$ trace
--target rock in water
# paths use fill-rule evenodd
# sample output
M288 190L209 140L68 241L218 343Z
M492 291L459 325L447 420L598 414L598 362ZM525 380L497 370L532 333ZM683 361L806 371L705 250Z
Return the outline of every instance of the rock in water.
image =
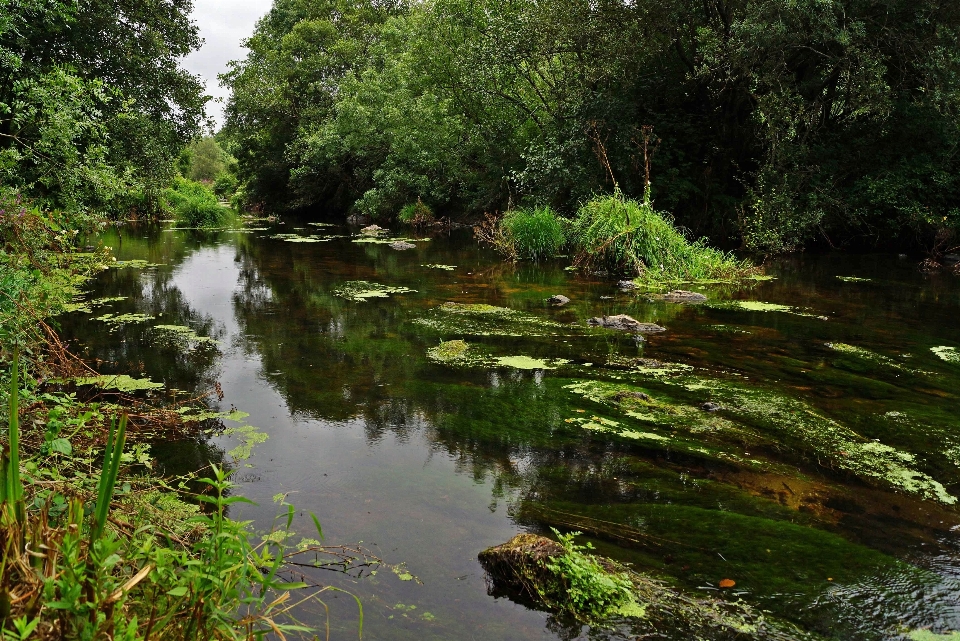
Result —
M704 402L700 407L702 411L709 412L715 412L720 410L721 406L715 403L711 402Z
M663 295L662 299L668 302L687 303L692 303L703 302L707 300L706 296L700 293L683 290L673 290Z
M361 229L361 233L365 235L376 236L380 235L385 230L374 223L373 225L368 226Z
M397 241L389 244L389 246L393 249L402 251L403 250L415 249L417 245L404 241Z
M498 591L509 591L526 592L538 584L546 584L552 580L554 575L546 566L552 559L564 555L564 550L560 544L548 538L533 534L523 533L517 535L507 542L484 550L478 556L481 565L489 575Z
M622 280L617 282L617 287L624 291L635 290L638 286L634 281L630 280Z
M571 301L568 297L561 295L554 295L547 299L547 303L554 306L562 306L567 304Z
M588 325L604 328L637 333L657 333L666 331L664 327L650 323L642 323L627 315L622 314L620 315L596 317L588 320Z

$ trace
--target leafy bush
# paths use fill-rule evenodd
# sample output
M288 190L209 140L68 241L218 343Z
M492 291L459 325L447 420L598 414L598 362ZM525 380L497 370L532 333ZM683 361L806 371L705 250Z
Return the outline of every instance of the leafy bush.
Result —
M214 193L220 198L224 199L228 199L237 191L238 181L236 177L232 174L225 172L219 175L214 182L213 189Z
M558 256L566 244L565 220L560 218L549 206L531 209L521 208L512 210L506 213L501 222L505 237L513 246L515 255L520 258L536 260Z
M164 195L173 211L178 223L184 225L192 227L216 227L222 225L232 211L221 205L213 191L201 183L183 179L177 179L172 187L164 191Z
M648 199L643 202L627 199L620 192L613 195L595 197L581 207L572 226L572 242L577 251L576 264L580 266L633 274L646 283L707 280L730 280L747 275L753 269L748 262L738 260L730 254L708 247L703 240L691 242L674 226L667 216L654 210Z

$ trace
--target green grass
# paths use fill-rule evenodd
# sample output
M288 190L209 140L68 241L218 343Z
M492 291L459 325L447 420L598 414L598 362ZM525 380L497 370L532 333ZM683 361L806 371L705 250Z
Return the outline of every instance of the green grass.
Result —
M691 242L672 224L667 215L656 211L648 201L640 202L626 198L618 194L593 197L581 207L572 225L572 243L577 251L576 265L590 269L626 273L645 283L660 283L714 280L735 280L751 274L755 269L749 263L739 260L732 255L707 246L702 239Z
M509 211L501 219L500 224L505 241L511 246L513 255L521 259L538 260L556 257L562 252L566 244L565 222L548 206L530 209L520 208Z

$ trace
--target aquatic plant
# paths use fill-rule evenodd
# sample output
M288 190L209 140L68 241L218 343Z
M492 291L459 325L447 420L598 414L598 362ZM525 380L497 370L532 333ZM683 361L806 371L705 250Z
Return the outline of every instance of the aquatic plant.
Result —
M149 390L155 390L164 387L163 383L154 382L149 379L136 379L124 374L122 375L113 375L105 374L96 376L76 377L71 380L78 385L93 385L106 390L114 390L122 392L131 392Z
M175 344L191 350L201 347L214 347L220 344L218 341L210 337L199 336L196 331L187 326L173 325L156 325L151 327L151 331L155 336L158 342L170 344Z
M365 281L350 281L333 290L334 295L356 302L365 302L372 298L388 298L392 294L415 293L416 290L400 286L388 286L377 283L373 283Z
M434 264L425 264L420 266L430 269L433 269L447 271L454 271L458 267L454 265Z
M639 281L645 283L714 280L737 280L758 271L752 265L733 256L707 246L703 240L691 242L677 229L664 214L656 211L648 200L641 202L628 199L618 192L612 195L594 197L580 208L572 224L571 241L576 252L575 265L582 268L626 273L637 276Z

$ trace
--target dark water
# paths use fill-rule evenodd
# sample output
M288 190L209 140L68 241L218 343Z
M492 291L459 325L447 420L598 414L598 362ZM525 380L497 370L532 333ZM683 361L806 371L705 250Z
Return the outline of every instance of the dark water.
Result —
M920 275L913 261L887 256L799 256L768 266L775 280L740 287L705 285L709 305L668 304L563 270L564 264L505 266L465 233L436 237L407 252L345 238L315 243L290 243L271 234L350 234L348 228L315 228L289 223L254 232L197 232L125 227L102 236L119 260L144 259L159 266L108 270L92 285L90 297L124 296L128 299L63 319L64 331L109 370L140 374L187 392L222 386L221 409L239 408L270 438L234 464L241 493L260 504L237 514L266 530L279 509L271 497L284 492L300 511L294 529L311 536L310 510L319 516L330 544L362 542L390 563L403 563L422 583L399 580L388 570L356 581L328 572L317 576L361 597L365 611L364 637L370 639L484 639L635 638L627 629L591 630L489 595L476 553L521 531L578 530L603 553L662 577L682 590L747 602L831 639L901 639L918 628L943 633L960 629L960 523L954 497L960 496L960 364L938 356L931 348L960 346L960 277ZM237 439L218 436L207 441L159 442L152 449L171 475L228 457ZM157 346L149 327L156 324L186 325L221 342L219 350L177 351ZM633 336L584 326L589 317L619 312L668 329L639 343ZM356 606L349 597L327 594L334 638L356 638ZM359 302L334 295L349 280L417 290ZM460 365L433 362L426 352L449 339L466 339L475 361ZM93 317L106 313L147 313L156 319L110 331ZM447 302L488 304L520 311L523 315L457 313L440 309ZM728 303L735 300L780 304L791 308L763 311ZM544 298L565 293L573 302L562 309L548 308ZM308 606L304 618L322 623L323 608ZM736 588L719 591L721 579L736 580ZM705 401L722 407L715 413L700 409ZM430 264L456 265L452 271L424 267Z

